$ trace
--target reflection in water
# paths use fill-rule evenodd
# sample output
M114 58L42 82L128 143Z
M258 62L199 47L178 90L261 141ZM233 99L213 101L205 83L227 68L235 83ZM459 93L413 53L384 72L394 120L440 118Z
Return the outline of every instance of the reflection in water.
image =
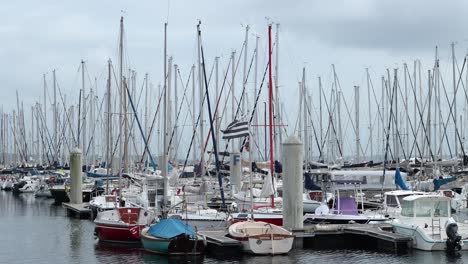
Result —
M372 263L422 263L426 264L435 263L464 263L468 258L468 252L462 252L457 255L448 255L444 252L426 252L414 250L402 255L370 251L354 250L316 250L308 249L291 251L288 255L280 256L257 256L247 255L183 257L172 257L162 256L146 252L139 246L131 246L116 244L99 243L94 236L94 223L89 220L83 220L67 217L65 211L61 205L53 205L53 199L35 198L33 194L24 194L14 195L10 192L0 191L0 263L111 263L115 264L146 263L243 263L247 264L296 263Z

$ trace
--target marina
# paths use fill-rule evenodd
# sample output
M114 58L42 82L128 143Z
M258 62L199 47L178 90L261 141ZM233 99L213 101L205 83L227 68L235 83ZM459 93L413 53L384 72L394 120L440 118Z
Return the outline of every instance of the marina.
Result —
M67 259L71 263L109 263L121 261L147 263L180 263L181 258L175 258L146 253L140 246L130 245L120 245L101 243L93 237L94 225L92 221L67 216L64 208L59 205L55 205L52 199L39 199L30 194L16 196L7 192L0 192L0 209L2 213L0 224L3 238L0 242L0 251L3 263L42 263L46 260L50 263L63 263L63 259ZM457 256L448 255L443 252L428 252L413 250L397 253L390 250L377 250L370 247L366 249L360 244L337 243L338 240L331 240L327 243L322 239L320 244L311 245L311 248L298 249L287 255L280 255L272 257L232 254L232 251L211 254L211 250L206 256L195 259L188 259L189 262L202 263L272 263L305 263L310 261L319 262L348 263L367 262L392 263L464 263L464 259L468 257L468 252L462 252ZM212 231L213 236L221 236L221 231ZM36 246L39 241L46 246L40 248ZM59 235L56 230L61 230Z
M244 3L240 0L224 2L145 2L134 4L118 1L109 6L85 0L81 3L46 3L43 7L31 1L22 15L0 10L9 23L0 23L0 33L7 38L0 50L0 58L11 66L0 66L4 77L0 107L0 263L405 263L463 263L468 261L468 133L468 59L464 28L459 26L468 22L461 10L468 10L465 2L446 6L431 0L422 6L396 0L390 5L378 1L345 3L285 3L278 1ZM4 5L19 8L14 2Z

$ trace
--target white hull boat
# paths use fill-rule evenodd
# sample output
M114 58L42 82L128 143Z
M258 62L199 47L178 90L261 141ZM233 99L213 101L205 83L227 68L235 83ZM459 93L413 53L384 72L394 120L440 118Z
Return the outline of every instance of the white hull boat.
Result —
M292 245L294 241L294 235L290 232L283 228L266 222L245 221L232 224L229 228L229 236L239 241L242 243L243 249L246 252L261 255L267 255L286 254L292 249Z
M404 202L400 216L392 221L393 229L395 233L406 235L413 238L413 242L412 246L417 249L428 251L440 251L444 250L449 251L468 250L468 225L462 223L458 223L451 217L450 198L437 195L418 195L404 198Z

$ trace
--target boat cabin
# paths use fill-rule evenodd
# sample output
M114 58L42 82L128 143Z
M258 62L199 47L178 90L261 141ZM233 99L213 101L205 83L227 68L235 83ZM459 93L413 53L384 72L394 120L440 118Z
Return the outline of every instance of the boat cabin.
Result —
M399 190L395 190L397 191L393 191L385 192L384 197L384 201L383 206L385 209L390 208L402 208L403 200L406 197L413 195L422 195L426 194L423 192L413 191Z
M447 218L451 217L451 211L450 198L438 195L411 195L403 199L403 204L401 214L402 217L411 218Z

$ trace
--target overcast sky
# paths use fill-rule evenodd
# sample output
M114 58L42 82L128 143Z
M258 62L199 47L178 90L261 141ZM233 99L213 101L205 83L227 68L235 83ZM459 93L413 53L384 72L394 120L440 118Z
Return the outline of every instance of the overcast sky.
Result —
M232 50L240 51L245 36L245 25L250 25L249 60L254 48L255 34L260 36L260 73L265 65L267 26L269 22L280 23L280 93L288 109L295 111L298 93L297 83L301 77L302 67L306 67L309 90L317 91L317 76L322 76L325 89L330 89L332 80L331 64L335 64L342 88L352 98L354 84L365 87L365 68L369 67L374 84L378 84L386 69L402 68L402 63L407 62L411 67L414 59L422 60L424 73L433 65L435 45L439 46L442 71L446 83L450 83L450 42L455 41L459 65L468 49L467 22L468 3L464 1L387 0L321 1L283 1L279 0L261 1L238 0L234 1L184 1L180 0L162 1L105 1L85 0L80 1L20 0L2 2L0 10L0 79L2 95L1 103L7 112L16 107L15 91L19 92L20 98L27 106L42 98L42 74L46 73L50 82L52 69L57 69L57 77L61 89L76 101L80 84L78 68L82 59L86 61L90 79L98 78L98 89L104 90L107 59L111 58L116 63L117 59L119 18L122 14L125 18L126 57L130 66L138 72L140 84L143 74L148 72L153 83L160 84L163 73L163 23L168 21L168 48L185 79L196 58L196 25L199 18L202 22L202 35L207 61L211 65L215 56L220 56L221 69L225 69ZM293 114L288 122L291 128L296 118Z

